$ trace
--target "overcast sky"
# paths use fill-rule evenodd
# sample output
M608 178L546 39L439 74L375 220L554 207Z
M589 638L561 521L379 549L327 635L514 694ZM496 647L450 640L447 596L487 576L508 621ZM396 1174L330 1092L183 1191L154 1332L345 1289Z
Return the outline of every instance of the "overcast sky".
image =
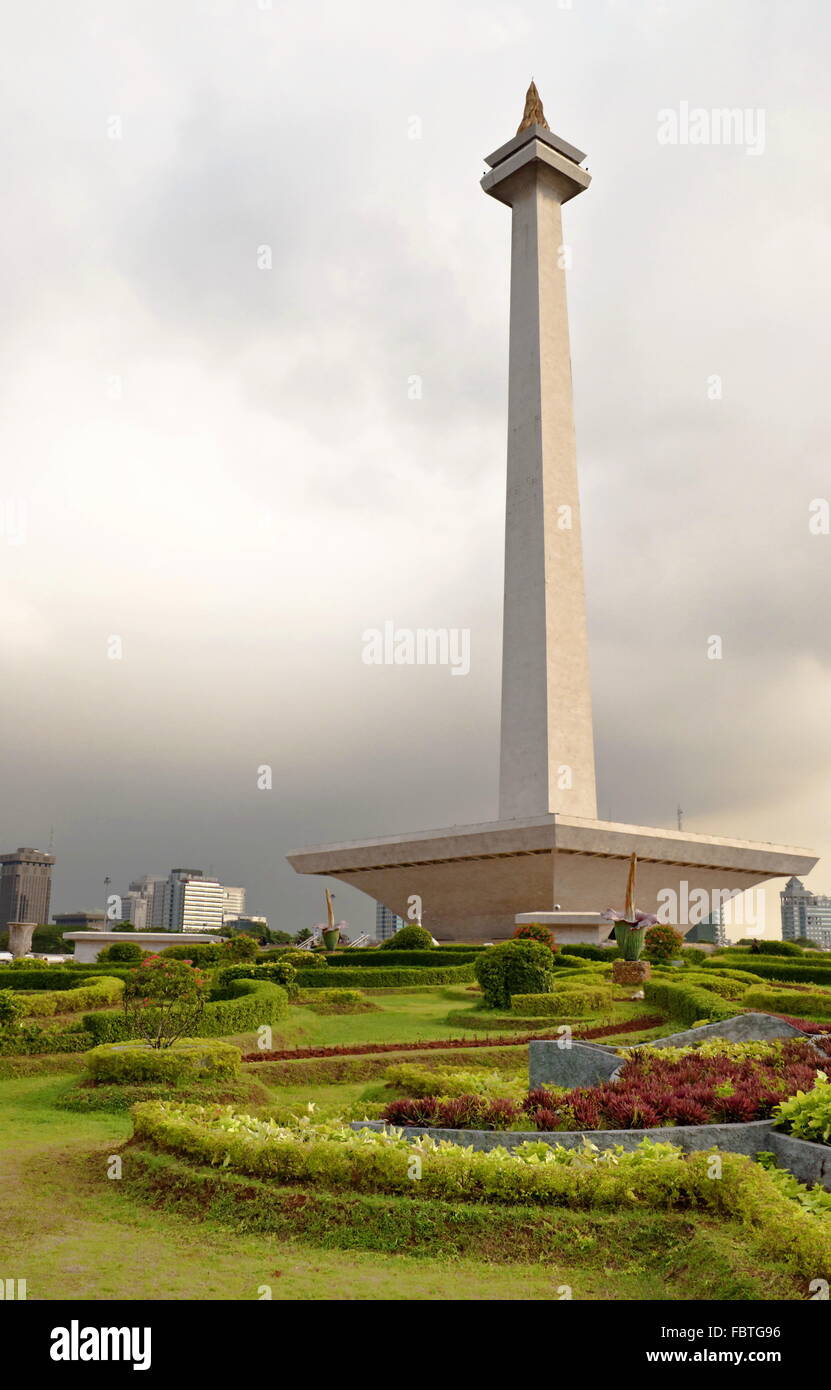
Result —
M824 0L555 0L284 3L280 0L6 0L0 104L4 151L0 324L2 848L55 845L53 911L104 908L106 874L120 890L137 874L198 866L249 890L249 909L292 931L322 918L323 881L296 877L283 856L306 845L493 819L496 811L505 469L510 212L479 190L484 156L514 134L533 75L553 130L587 152L592 188L564 211L573 258L569 290L601 816L671 826L680 801L687 829L831 850L831 537L809 530L810 502L830 497L828 338L831 315L828 59L831 14ZM361 634L384 624L471 629L471 672L363 664ZM745 144L661 144L661 113L683 107L749 111ZM369 899L340 887L335 907L356 927L372 921ZM831 893L831 870L821 863L808 882ZM710 636L722 636L723 659L707 659ZM256 785L261 765L274 769L270 792Z

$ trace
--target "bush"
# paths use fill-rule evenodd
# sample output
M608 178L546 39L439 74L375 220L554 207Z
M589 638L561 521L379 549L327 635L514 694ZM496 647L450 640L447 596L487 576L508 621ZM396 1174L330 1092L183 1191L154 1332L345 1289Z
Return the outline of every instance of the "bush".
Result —
M708 953L701 949L694 946L684 946L681 950L680 955L683 960L698 965L706 961Z
M440 1097L444 1099L461 1095L479 1095L491 1098L506 1097L518 1102L524 1093L524 1082L522 1078L510 1079L498 1070L473 1069L469 1070L439 1068L432 1070L425 1066L412 1063L397 1063L388 1067L384 1073L385 1080L389 1086L405 1091L409 1097Z
M378 1006L374 1004L359 990L333 988L311 990L309 996L300 1001L315 1013L321 1015L351 1015L378 1011Z
M474 977L474 967L470 965L448 965L430 969L423 967L408 969L373 969L371 976L365 968L350 969L340 968L336 973L338 987L365 989L404 989L409 986L426 986L471 982ZM332 972L322 975L313 970L300 969L296 981L299 988L304 989L331 986Z
M256 959L259 949L259 944L256 939L245 933L241 933L222 943L219 948L219 959L223 962L233 963L252 962Z
M614 941L611 946L600 946L587 943L569 943L565 949L569 958L580 957L597 962L611 962L619 955Z
M228 958L223 956L223 944L207 942L203 944L198 943L173 945L164 948L159 953L163 959L183 961L201 969L209 968L227 961Z
M743 996L743 1005L746 1010L757 1010L779 1014L793 1014L805 1018L819 1017L831 1019L831 993L789 990L779 990L761 985L750 987Z
M808 1092L799 1091L788 1100L778 1105L774 1113L774 1124L796 1137L811 1142L831 1144L831 1085L826 1081L819 1080Z
M142 960L145 953L137 943L131 942L119 942L103 949L98 955L98 963L118 963L139 964Z
M8 989L0 990L0 1030L15 1026L25 1012L24 1001L19 998L16 993Z
M554 953L558 949L554 942L551 930L540 923L527 923L517 925L513 933L513 939L536 941L549 949Z
M391 937L381 943L378 950L420 950L435 949L431 934L420 925L413 923L404 926Z
M86 1052L96 1040L90 1032L82 1030L43 1030L32 1024L24 1025L16 1029L0 1031L0 1055L34 1056L46 1054ZM110 1017L107 1015L100 1015L97 1017Z
M809 962L806 956L799 964L781 959L765 959L762 954L752 955L746 952L730 952L709 958L703 969L722 971L725 967L746 969L758 978L780 982L810 983L831 986L831 955L822 958Z
M585 972L597 969L602 967L592 961L587 962L586 958L571 954L571 948L567 951L559 952L551 962L556 969L570 969Z
M254 1031L261 1025L274 1023L286 1015L288 1008L288 997L285 988L266 981L239 979L228 982L222 992L224 997L206 1002L195 1029L187 1035L193 1037L224 1036ZM117 1014L91 1014L84 1016L83 1025L96 1043L123 1041L136 1037L125 1016Z
M683 944L683 938L682 934L669 925L659 924L648 929L644 938L644 954L648 960L653 962L668 961L679 957Z
M589 1014L611 1005L611 990L607 987L581 985L580 988L562 988L553 993L533 994L515 994L511 996L510 1006L513 1013L526 1017L577 1017Z
M218 970L215 977L216 986L221 989L231 981L237 979L252 979L279 984L291 991L295 986L297 971L291 961L281 958L255 965L229 965Z
M319 970L327 967L327 958L323 955L316 955L309 951L301 950L286 950L274 953L274 961L290 963L296 971Z
M15 970L47 970L51 968L50 963L36 958L17 958L11 961L9 968Z
M714 974L710 976L702 975L684 976L684 983L694 988L708 990L723 999L734 1001L742 999L750 983L749 981L732 979L721 975Z
M513 940L491 948L476 960L474 967L475 976L482 989L486 1008L509 1009L512 994L538 994L551 992L553 985L552 953L538 942Z
M152 1081L178 1082L184 1079L212 1081L218 1079L238 1077L242 1056L236 1047L220 1041L181 1038L168 1048L160 1050L147 1045L116 1043L105 1044L92 1049L86 1056L86 1073L93 1081L104 1083L132 1083Z
M781 940L760 940L755 943L759 953L767 955L801 957L804 952L799 946L792 942Z
M679 982L647 980L644 986L645 999L671 1017L691 1026L702 1020L710 1022L723 1020L745 1010L718 998L712 991L698 988L693 985Z

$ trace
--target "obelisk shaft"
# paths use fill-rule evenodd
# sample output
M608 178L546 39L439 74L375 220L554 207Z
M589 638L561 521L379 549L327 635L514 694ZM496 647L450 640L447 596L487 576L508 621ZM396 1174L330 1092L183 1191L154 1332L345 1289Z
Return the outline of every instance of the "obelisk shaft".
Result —
M483 186L512 207L509 403L499 819L526 818L555 812L596 819L594 754L565 276L561 203L587 185L585 172L532 140L512 172L515 158L497 165Z

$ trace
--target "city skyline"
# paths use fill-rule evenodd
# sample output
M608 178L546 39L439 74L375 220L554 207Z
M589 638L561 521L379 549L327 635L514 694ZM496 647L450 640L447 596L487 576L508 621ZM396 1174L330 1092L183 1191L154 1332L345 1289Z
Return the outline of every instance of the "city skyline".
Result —
M17 792L0 813L2 844L55 845L53 912L104 906L104 878L126 885L140 864L215 863L280 930L320 919L321 886L298 879L282 858L296 844L337 842L391 828L484 821L496 797L504 450L508 229L478 207L481 151L516 125L516 100L533 72L557 128L591 149L592 214L576 205L569 283L601 816L671 827L680 801L688 829L831 848L821 813L831 764L829 635L813 601L827 591L830 537L809 531L809 505L826 497L824 364L828 191L822 180L825 10L814 3L763 26L742 0L725 16L709 3L642 21L611 9L600 32L590 14L533 4L476 30L428 3L422 27L370 4L358 27L333 4L321 8L334 42L316 55L315 99L291 53L311 41L310 20L281 14L281 45L264 42L277 13L253 11L242 26L193 9L186 44L155 14L131 16L127 45L116 13L100 15L100 43L87 43L58 12L54 32L65 58L42 93L12 70L1 99L7 128L16 130L11 181L29 190L6 225L8 396L3 438L7 469L0 585L9 604L0 705L17 737L2 749L2 776ZM386 624L470 632L470 672L364 665L361 635ZM765 112L765 140L667 149L659 116L681 91L694 106ZM322 185L295 133L301 120L310 138L338 139ZM372 922L372 906L343 888L338 911L357 930ZM18 44L37 50L37 16L20 15ZM801 36L806 7L818 42L810 53ZM713 633L724 639L720 661L705 654ZM472 59L460 81L459 44ZM807 885L822 886L823 859Z

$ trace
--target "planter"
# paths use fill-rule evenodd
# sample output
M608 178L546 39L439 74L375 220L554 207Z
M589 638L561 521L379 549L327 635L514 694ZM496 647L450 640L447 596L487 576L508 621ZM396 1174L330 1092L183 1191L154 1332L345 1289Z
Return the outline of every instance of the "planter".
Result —
M635 959L622 959L613 962L612 971L612 979L615 984L630 985L641 985L651 976L651 967L648 962Z
M339 928L335 927L324 930L322 934L325 948L328 951L334 951L338 946L340 934Z
M616 923L614 927L614 936L622 957L626 961L637 961L643 950L647 927L634 927L628 922L622 921Z

